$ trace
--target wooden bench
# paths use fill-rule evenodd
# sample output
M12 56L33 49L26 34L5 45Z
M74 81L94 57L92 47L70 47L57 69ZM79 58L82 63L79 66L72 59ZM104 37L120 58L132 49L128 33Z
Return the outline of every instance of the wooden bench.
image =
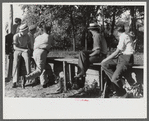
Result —
M47 61L48 63L53 62L51 63L57 62L61 62L63 64L64 80L64 91L67 91L67 85L66 87L67 81L67 73L70 73L68 74L69 76L69 81L72 83L73 78L75 74L74 75L74 70L73 72L75 65L77 68L78 60L79 59L64 58L47 58ZM105 92L107 83L105 81L104 83L103 75L104 77L103 73L103 69L101 67L101 63L92 63L94 64L90 65L91 67L94 66L99 66L98 72L99 70L99 75L100 91L104 92L102 93L103 97L105 97ZM136 64L134 65L133 65L132 69L143 69L143 66L141 65ZM68 69L67 67L68 65Z

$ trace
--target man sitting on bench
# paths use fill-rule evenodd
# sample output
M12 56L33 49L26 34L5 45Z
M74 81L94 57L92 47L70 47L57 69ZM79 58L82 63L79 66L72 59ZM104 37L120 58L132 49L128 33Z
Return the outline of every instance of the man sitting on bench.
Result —
M111 54L111 55L104 59L101 63L101 65L106 74L109 78L111 81L115 91L113 93L113 97L126 97L129 95L125 92L127 91L123 88L122 77L125 71L126 73L127 69L132 67L133 63L134 44L134 43L132 39L129 35L125 33L125 29L124 25L118 25L116 29L117 30L117 34L119 38L119 42L116 51Z
M88 28L92 35L93 41L93 48L90 52L89 50L87 51L81 51L79 54L78 66L79 68L78 73L79 74L74 77L75 78L85 77L87 69L88 69L90 64L95 63L100 63L105 57L106 59L107 51L107 44L105 39L101 32L100 33L101 29L100 26L96 23L91 23L89 27ZM79 88L83 88L84 84L83 84L80 82L79 81L78 87ZM81 81L82 80L78 80L80 81ZM80 84L82 85L79 85Z

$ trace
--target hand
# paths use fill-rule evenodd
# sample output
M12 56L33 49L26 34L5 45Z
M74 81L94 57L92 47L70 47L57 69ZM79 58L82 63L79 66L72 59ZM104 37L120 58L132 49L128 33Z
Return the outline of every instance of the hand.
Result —
M25 49L24 53L25 52L26 53L30 53L30 50L29 49Z

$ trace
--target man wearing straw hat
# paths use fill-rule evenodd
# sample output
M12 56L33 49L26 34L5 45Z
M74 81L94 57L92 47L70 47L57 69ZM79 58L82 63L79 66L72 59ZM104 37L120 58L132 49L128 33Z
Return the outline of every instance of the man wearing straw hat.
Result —
M85 77L87 69L88 69L90 64L100 62L106 57L107 51L107 45L106 41L104 37L101 33L99 33L101 28L100 27L97 23L91 23L88 28L89 31L91 32L93 40L93 49L89 51L90 50L86 51L81 51L79 54L78 66L79 68L78 73L79 74L74 77L75 78ZM81 88L84 86L84 82L79 82L78 86Z
M13 43L14 53L13 68L13 84L12 88L16 88L17 86L18 79L19 75L20 59L21 55L24 58L26 69L28 75L30 72L30 65L29 67L30 59L29 55L30 51L30 39L28 35L28 25L26 24L22 24L19 28L19 33L15 34L13 37Z

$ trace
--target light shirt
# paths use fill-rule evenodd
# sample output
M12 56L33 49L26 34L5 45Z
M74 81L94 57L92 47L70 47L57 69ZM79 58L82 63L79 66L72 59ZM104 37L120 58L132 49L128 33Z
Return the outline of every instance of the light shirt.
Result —
M133 41L131 37L125 33L122 33L119 38L119 42L117 47L120 51L121 50L122 53L126 55L129 55L134 53L134 45Z
M30 39L28 35L28 34L22 36L20 33L18 33L14 35L13 38L13 44L17 46L18 47L25 49L29 48L28 47L29 41L30 43Z
M47 45L51 46L52 38L51 36L45 33L43 33L43 34L36 37L35 40L34 45L34 49L37 49L40 45L45 44L49 44ZM47 49L46 47L45 49Z
M105 39L104 36L103 36L100 34L96 32L92 32L93 37L92 35L93 39L93 47L92 51L99 49L101 50L101 53L106 54L107 54L107 44Z

